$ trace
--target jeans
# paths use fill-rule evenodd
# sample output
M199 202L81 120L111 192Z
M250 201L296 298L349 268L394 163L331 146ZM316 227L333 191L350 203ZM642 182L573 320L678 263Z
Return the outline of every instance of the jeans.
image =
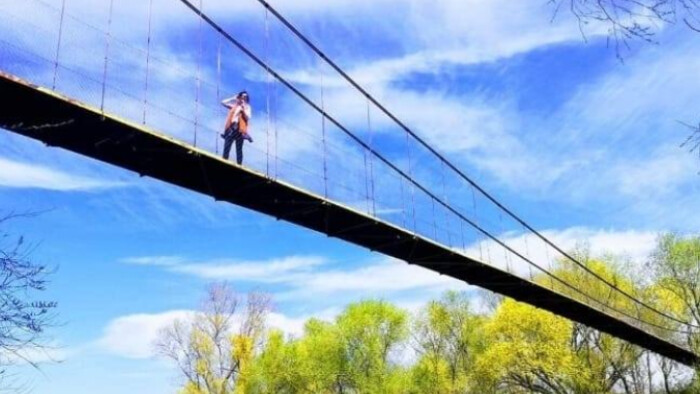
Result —
M225 141L224 145L223 156L224 159L228 159L229 157L231 146L235 140L236 150L236 160L237 164L241 165L243 160L243 146L244 138L243 134L239 132L237 123L233 123L225 132L223 137Z

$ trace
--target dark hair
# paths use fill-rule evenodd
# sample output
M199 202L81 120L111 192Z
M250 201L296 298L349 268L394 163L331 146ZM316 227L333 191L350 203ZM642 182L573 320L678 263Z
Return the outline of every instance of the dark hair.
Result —
M245 94L246 98L246 102L248 102L250 101L250 97L247 91L243 90L237 94L237 98L242 98Z

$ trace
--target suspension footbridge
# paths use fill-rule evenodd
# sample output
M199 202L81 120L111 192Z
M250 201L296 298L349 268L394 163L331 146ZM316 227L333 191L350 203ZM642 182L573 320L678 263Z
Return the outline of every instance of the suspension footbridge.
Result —
M605 332L685 364L694 366L699 357L681 343L683 334L697 327L605 279L537 230L495 198L380 103L267 2L259 0L263 43L245 40L208 17L204 0L197 4L184 0L148 0L139 11L147 28L140 33L118 28L119 2L109 1L101 24L81 16L79 8L70 8L71 0L29 0L21 5L0 5L0 56L0 128L58 147L271 216L425 268L521 301ZM219 158L219 133L224 114L219 102L224 92L234 92L236 85L267 93L253 105L265 109L255 120L261 125L244 167ZM197 32L192 64L168 58L167 45L157 42L157 9L171 6ZM294 72L282 70L290 50L301 47L318 60L318 84L295 81ZM573 281L558 276L553 263L566 260L582 275L607 288L608 297L593 296ZM357 112L346 113L348 94L367 119L358 123Z

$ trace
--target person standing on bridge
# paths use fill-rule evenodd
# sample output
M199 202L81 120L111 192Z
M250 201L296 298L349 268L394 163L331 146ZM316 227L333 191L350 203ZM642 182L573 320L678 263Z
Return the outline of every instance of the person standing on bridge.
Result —
M246 91L242 91L235 96L222 101L222 104L229 109L225 125L225 132L220 136L225 140L223 154L223 158L228 160L232 144L235 142L236 148L236 161L238 165L242 165L243 155L243 143L245 139L252 144L253 140L248 133L250 119L252 114L252 110L249 101L249 96Z

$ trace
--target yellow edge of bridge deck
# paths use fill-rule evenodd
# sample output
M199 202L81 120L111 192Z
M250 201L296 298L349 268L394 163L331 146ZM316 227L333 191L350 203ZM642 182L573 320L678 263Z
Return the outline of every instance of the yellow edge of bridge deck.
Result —
M236 165L213 154L138 124L117 117L0 71L0 127L43 142L50 146L59 147L166 182L284 220L346 241L504 295L605 332L687 365L694 365L700 360L696 354L613 316L553 290L469 257L459 252L345 205L304 190L256 171Z

